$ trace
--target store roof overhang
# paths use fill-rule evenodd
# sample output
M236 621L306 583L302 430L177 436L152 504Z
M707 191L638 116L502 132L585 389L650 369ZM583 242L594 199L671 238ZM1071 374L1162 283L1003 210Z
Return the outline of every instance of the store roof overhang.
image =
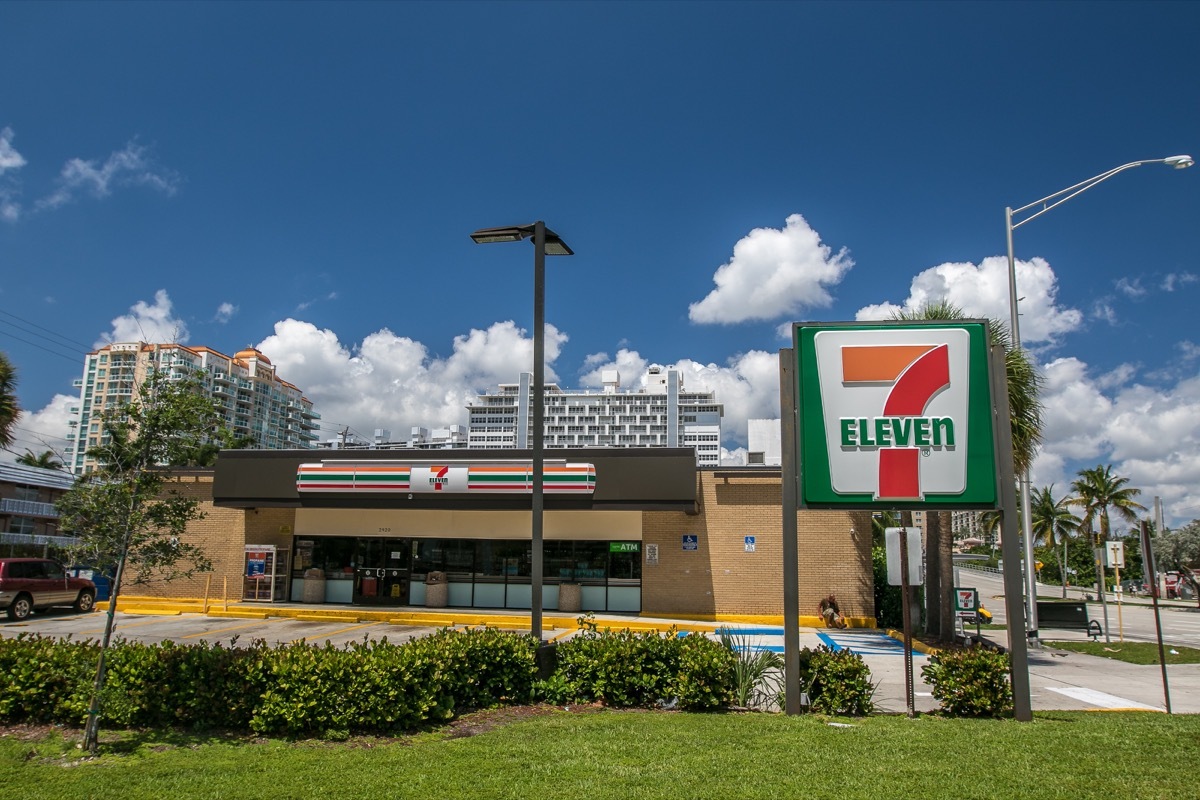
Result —
M213 489L214 504L221 507L368 508L474 510L518 510L531 508L531 494L413 493L408 492L330 493L297 490L297 473L301 464L328 462L443 464L504 461L531 462L531 450L285 450L227 450L220 453L216 462ZM692 448L581 448L544 450L545 461L588 462L596 467L595 491L587 495L544 494L545 510L670 510L694 513L697 507L697 466Z

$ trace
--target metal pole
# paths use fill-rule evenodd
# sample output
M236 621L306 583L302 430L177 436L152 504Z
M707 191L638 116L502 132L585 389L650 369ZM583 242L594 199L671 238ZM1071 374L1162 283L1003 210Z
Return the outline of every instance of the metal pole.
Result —
M797 519L798 493L798 477L795 352L792 348L779 351L781 400L782 533L785 714L796 715L802 712L799 650L798 524Z
M1166 712L1171 715L1171 706L1160 615L1158 582L1147 522L1143 520L1140 526L1144 575L1149 581L1154 613ZM1156 508L1158 499L1156 497Z
M534 360L532 410L532 529L531 542L532 552L531 575L531 635L541 641L543 637L543 523L544 501L544 427L545 271L545 223L539 219L534 226L535 263L534 274Z
M1104 634L1106 643L1112 643L1109 631L1109 621L1106 594L1106 576L1102 549L1102 545L1098 546L1098 539L1093 537L1093 554L1097 579L1096 584L1099 598L1102 608L1104 623Z
M1025 469L1020 477L1020 498L1022 541L1025 563L1025 591L1027 627L1027 636L1034 647L1038 647L1038 625L1036 604L1037 590L1037 579L1034 561L1029 472ZM1013 210L1007 206L1005 210L1009 287L1011 343L1014 350L1020 350L1019 316L1013 241Z
M992 347L991 380L996 428L998 491L1000 501L1002 554L1006 564L1017 564L1018 569L1004 569L1003 577L1010 658L1010 673L1014 702L1014 717L1019 721L1032 721L1032 714L1028 665L1028 642L1025 634L1025 604L1021 602L1022 590L1019 567L1020 560L1017 533L1010 415L1003 347L996 345Z
M908 545L908 529L902 526L899 530L901 582L902 596L902 618L904 630L905 686L905 691L907 714L910 718L915 717L915 701L912 656L912 623L909 597L910 593Z

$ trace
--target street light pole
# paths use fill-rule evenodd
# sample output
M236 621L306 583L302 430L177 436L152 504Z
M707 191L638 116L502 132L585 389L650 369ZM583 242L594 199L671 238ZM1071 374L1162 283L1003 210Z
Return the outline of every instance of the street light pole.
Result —
M1131 162L1112 169L1014 210L1009 206L1005 210L1009 288L1010 322L1013 349L1021 349L1013 237L1014 230L1098 184L1124 171L1147 164L1165 164L1176 169L1183 169L1194 165L1194 160L1188 154ZM1025 574L1027 637L1036 643L1038 636L1038 622L1036 610L1037 580L1033 548L1029 470L1026 466L1019 480ZM1014 223L1014 218L1036 207L1034 212Z
M543 600L544 566L543 554L544 484L544 431L545 275L545 256L550 255L574 255L563 240L547 228L542 220L529 225L482 229L471 234L471 239L477 243L516 241L532 237L535 249L534 266L534 346L533 385L531 395L532 425L531 549L531 635L541 641L543 633Z
M535 257L534 280L534 356L532 398L532 499L531 628L531 634L541 642L543 630L542 618L543 601L544 439L544 397L545 251L545 224L540 220L535 223L534 238Z

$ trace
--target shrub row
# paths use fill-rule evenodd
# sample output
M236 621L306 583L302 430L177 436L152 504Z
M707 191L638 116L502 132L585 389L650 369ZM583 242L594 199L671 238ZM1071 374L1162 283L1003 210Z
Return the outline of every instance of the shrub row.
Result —
M119 640L108 650L102 712L105 724L121 727L216 727L267 734L340 736L352 733L392 733L447 719L458 711L505 703L528 702L532 692L536 646L534 639L491 630L445 631L398 646L385 641L357 643L341 648L294 644L271 648L260 640L244 648L209 645L144 644ZM84 724L99 656L99 645L93 641L77 642L24 635L0 641L0 721Z
M627 630L597 630L596 625L583 619L583 632L557 646L557 669L547 680L537 683L537 691L547 701L556 704L600 702L615 707L645 707L664 706L696 711L723 709L732 704L736 655L725 645L701 635L678 636L674 628L665 636L654 632L638 633Z

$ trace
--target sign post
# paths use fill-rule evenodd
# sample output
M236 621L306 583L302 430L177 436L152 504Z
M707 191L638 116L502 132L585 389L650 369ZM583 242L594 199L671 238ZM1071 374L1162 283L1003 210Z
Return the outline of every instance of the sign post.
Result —
M798 323L793 325L794 376L780 387L784 420L795 407L794 441L784 427L785 445L784 492L795 476L798 508L886 511L997 510L1002 513L1004 558L1011 566L1020 564L1009 408L1003 347L992 346L986 320L876 323ZM1024 593L1019 569L1009 569L1005 579L1015 719L1031 720ZM785 458L793 449L802 468L788 471ZM789 510L785 503L785 549ZM795 403L788 402L794 386Z
M1140 537L1142 552L1144 576L1150 586L1156 626L1156 631L1164 695L1166 713L1172 714L1166 665L1159 604L1159 588L1154 555L1152 550L1148 524L1147 520L1142 520L1140 526Z

